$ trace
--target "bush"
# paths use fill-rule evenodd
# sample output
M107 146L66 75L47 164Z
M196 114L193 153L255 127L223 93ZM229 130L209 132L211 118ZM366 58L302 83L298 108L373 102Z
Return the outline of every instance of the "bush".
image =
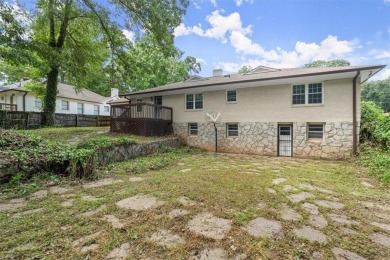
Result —
M375 144L386 148L390 147L390 117L385 115L383 110L379 106L369 100L368 102L362 102L361 107L361 117L360 138L361 142L369 141Z
M372 147L369 143L361 145L362 152L359 158L359 162L365 166L369 167L369 173L376 176L379 180L379 181L383 182L390 183L390 151L379 147Z
M75 177L89 177L93 176L95 168L95 150L89 149L78 149L65 144L54 142L46 143L41 138L22 133L17 133L12 130L5 130L0 132L0 157L7 162L17 166L19 170L23 173L23 179L29 179L35 175L46 172L51 172L60 175ZM16 172L14 178L22 178ZM9 180L8 176L4 181Z

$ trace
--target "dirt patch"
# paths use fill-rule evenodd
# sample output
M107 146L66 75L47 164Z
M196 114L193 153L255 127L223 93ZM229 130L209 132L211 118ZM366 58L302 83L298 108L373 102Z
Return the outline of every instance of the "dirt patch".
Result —
M331 249L331 250L334 255L336 259L337 260L366 260L366 259L358 255L357 254L350 251L335 247Z
M187 227L190 231L210 238L217 239L223 239L226 233L230 231L231 227L231 220L216 217L209 213L204 213L196 215L192 220L188 221Z
M299 191L298 189L290 185L286 185L283 187L283 191L288 192L295 192Z
M359 222L353 220L349 220L347 216L346 215L330 214L329 213L329 217L335 222L346 225L359 225Z
M386 247L390 247L390 237L386 235L379 233L374 233L369 236L369 237L372 241L378 244L382 245Z
M102 220L103 220L110 223L112 226L112 227L120 229L124 227L125 225L122 223L121 222L116 216L112 215L107 215L103 216Z
M337 209L342 209L344 208L344 204L339 202L323 200L316 200L313 202L319 206L326 207L324 208Z
M72 246L76 249L84 253L94 249L97 248L97 244L90 244L86 246L85 245L90 242L94 240L100 236L101 232L101 231L94 233L80 238L74 241L73 240Z
M179 202L184 206L192 206L196 205L196 202L185 196L181 196L179 199Z
M27 202L23 199L15 199L17 200L12 200L8 203L0 204L0 212L5 211L17 209L19 208L27 205Z
M118 201L116 204L119 208L140 211L147 210L158 207L159 206L163 204L163 203L157 200L157 198L150 195L146 195L140 194L135 196Z
M123 180L115 180L111 178L107 178L105 179L104 179L92 182L87 183L83 185L83 188L87 189L92 188L96 188L100 187L114 184L123 182Z
M169 212L168 216L172 219L176 218L177 217L188 215L190 212L188 210L182 209L176 209L172 210L171 212Z
M61 203L62 206L65 207L69 207L73 206L73 201L75 200L71 199L69 200L67 200Z
M85 217L90 217L105 210L107 207L106 205L102 205L100 206L96 209L91 211L83 212L85 213L80 214L80 216Z
M46 197L48 195L48 191L46 190L40 190L36 192L31 195L32 200L33 199L37 199L39 198Z
M151 235L148 240L156 243L161 246L167 247L170 248L185 243L184 239L168 230L159 230Z
M321 229L329 225L326 219L321 215L310 215L308 221L309 224L313 226Z
M316 205L309 203L306 202L301 205L304 210L313 215L318 215L319 213L318 207Z
M330 190L325 189L309 184L304 183L299 185L299 187L302 189L304 189L312 191L318 191L323 193L330 194L330 195L334 194L334 192Z
M281 208L280 209L280 214L282 219L288 221L297 221L301 219L303 217L298 212L291 208L286 205L285 205Z
M267 192L272 194L276 194L276 190L275 190L271 188L266 188L266 190Z
M258 204L256 208L260 210L262 210L266 208L267 208L267 204L263 202L262 202L258 203Z
M357 234L357 232L349 228L343 227L342 226L339 230L339 233L342 235L346 236L353 235Z
M369 223L374 226L378 227L382 229L390 232L390 224L389 224L374 222Z
M99 199L93 196L87 195L85 195L81 197L82 200L89 201L98 201Z
M288 180L285 178L275 178L277 179L273 179L272 183L277 185L278 184L282 183Z
M212 249L204 249L200 251L196 250L192 251L191 254L190 260L228 260L226 251L220 248L214 248Z
M302 193L294 194L287 196L287 197L291 202L298 203L305 200L309 198L313 198L315 196L311 193L305 192L300 192Z
M316 242L323 243L327 241L327 236L320 231L314 229L308 226L304 226L301 228L297 228L293 229L293 233L297 236L301 238L304 238L312 242Z
M257 218L249 222L243 229L249 233L251 235L255 237L268 237L283 238L284 236L282 228L281 222L272 220L270 220L260 217Z
M23 212L17 213L12 216L14 218L18 218L28 215L36 213L43 211L43 208L37 208L39 209L28 210Z
M109 260L120 260L127 259L130 255L130 243L124 243L119 247L114 249L107 255L106 259Z
M144 178L140 177L130 177L129 180L131 182L139 182L144 180Z
M58 186L54 186L50 188L49 191L50 193L57 194L64 194L69 192L73 190L71 188L67 188Z

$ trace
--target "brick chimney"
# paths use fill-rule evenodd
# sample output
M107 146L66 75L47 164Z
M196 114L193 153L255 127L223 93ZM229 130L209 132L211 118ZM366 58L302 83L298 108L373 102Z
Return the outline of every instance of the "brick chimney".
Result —
M119 95L119 91L118 88L111 88L111 97L115 97Z
M221 69L214 69L213 72L213 77L222 77L223 75L223 70Z

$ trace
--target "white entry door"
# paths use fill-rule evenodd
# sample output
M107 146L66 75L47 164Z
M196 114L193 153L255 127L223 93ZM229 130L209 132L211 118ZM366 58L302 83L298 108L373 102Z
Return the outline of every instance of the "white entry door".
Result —
M278 128L278 156L287 156L291 157L292 155L292 125L279 125Z

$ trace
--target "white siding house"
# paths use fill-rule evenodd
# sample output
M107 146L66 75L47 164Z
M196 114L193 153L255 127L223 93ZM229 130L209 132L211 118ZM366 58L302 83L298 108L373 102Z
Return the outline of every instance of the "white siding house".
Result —
M105 97L86 89L80 91L76 91L74 86L62 83L58 83L58 92L56 102L56 113L74 114L93 115L99 115L110 116L110 105L108 102L112 101L118 98L118 89L114 88L111 89L111 97ZM0 87L0 110L9 110L20 111L39 112L42 110L42 101L23 87L29 81L22 81L6 86Z

